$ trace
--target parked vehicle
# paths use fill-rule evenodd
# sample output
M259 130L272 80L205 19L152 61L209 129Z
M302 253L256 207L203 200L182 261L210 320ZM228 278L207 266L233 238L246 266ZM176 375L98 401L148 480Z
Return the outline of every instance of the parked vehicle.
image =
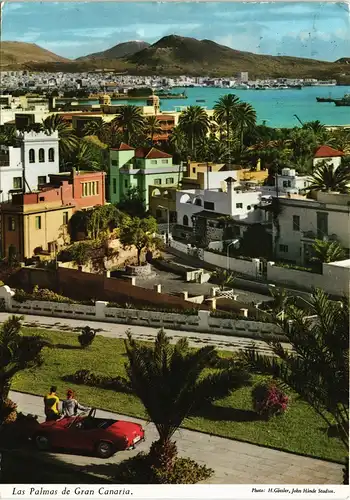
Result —
M59 448L68 451L77 451L93 453L102 458L109 458L118 451L126 450L135 447L137 443L145 440L145 433L142 425L131 422L106 418L96 418L96 409L91 409L88 414L84 413L74 417L63 418L59 420L44 422L38 425L31 438L39 450L46 451L55 448Z

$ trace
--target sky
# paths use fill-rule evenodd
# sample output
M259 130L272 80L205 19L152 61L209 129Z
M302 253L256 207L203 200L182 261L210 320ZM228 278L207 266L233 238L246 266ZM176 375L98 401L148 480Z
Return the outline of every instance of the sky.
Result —
M317 2L275 3L180 2L176 3L158 2L127 3L107 2L12 2L5 2L3 10L2 40L20 41L35 43L61 56L73 59L91 53L105 50L119 43L134 40L143 40L152 44L165 35L174 34L202 39L209 39L237 50L248 51L261 54L285 55L333 61L343 57L350 57L350 4Z

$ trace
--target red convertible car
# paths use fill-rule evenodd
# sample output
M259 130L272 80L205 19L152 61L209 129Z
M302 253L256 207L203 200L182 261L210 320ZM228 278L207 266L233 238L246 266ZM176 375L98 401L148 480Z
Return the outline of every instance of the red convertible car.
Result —
M59 448L68 451L81 451L93 453L102 458L108 458L118 451L134 448L136 444L145 439L145 433L143 427L136 423L125 421L106 418L96 418L96 409L91 409L87 415L82 414L74 417L65 418L55 421L50 421L39 424L31 437L36 446L39 450L48 450L51 448Z

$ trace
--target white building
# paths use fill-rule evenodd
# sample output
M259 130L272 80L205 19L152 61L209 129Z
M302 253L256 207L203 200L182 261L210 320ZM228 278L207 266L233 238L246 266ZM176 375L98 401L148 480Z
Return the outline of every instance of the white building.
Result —
M247 190L243 187L236 184L234 178L230 177L225 179L227 187L226 191L218 189L206 189L202 190L196 189L183 190L176 193L176 207L178 224L184 226L193 227L192 216L200 212L205 211L212 212L213 216L222 215L230 216L238 220L245 220L248 222L260 222L262 215L259 206L262 194L261 190Z
M282 170L282 174L277 176L277 181L278 191L284 193L296 194L300 194L303 190L307 189L310 184L311 184L309 176L299 176L294 169L284 168Z
M37 190L39 186L47 183L49 174L55 174L59 173L59 140L57 130L50 135L47 135L43 132L37 133L32 131L18 134L20 144L19 147L8 147L2 146L0 153L0 200L5 201L10 200L12 192L28 192Z
M313 164L314 169L321 162L325 160L327 161L331 161L334 167L335 168L336 168L340 165L342 157L344 156L344 152L336 150L327 145L326 145L319 146L314 155Z
M279 197L279 203L281 208L281 212L279 216L279 229L280 233L278 238L276 252L276 257L280 259L288 260L303 264L307 264L312 254L312 247L315 239L321 239L337 240L345 249L349 249L350 243L350 195L345 194L318 192L316 200L294 195L290 197ZM277 236L277 228L273 226L274 236Z

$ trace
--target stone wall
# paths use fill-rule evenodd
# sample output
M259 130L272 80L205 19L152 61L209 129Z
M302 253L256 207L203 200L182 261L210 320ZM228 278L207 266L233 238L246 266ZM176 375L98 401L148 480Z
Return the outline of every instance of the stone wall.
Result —
M18 302L14 300L14 292L7 285L0 287L0 300L2 309L15 314L22 314L69 318L82 319L89 321L99 321L132 325L137 325L193 332L208 333L252 338L264 340L270 340L277 336L282 341L286 341L277 325L248 320L224 319L211 316L209 310L198 310L198 314L182 314L160 311L141 310L126 308L108 307L108 303L104 301L98 301L93 305L70 304L66 303L43 301L32 301Z

